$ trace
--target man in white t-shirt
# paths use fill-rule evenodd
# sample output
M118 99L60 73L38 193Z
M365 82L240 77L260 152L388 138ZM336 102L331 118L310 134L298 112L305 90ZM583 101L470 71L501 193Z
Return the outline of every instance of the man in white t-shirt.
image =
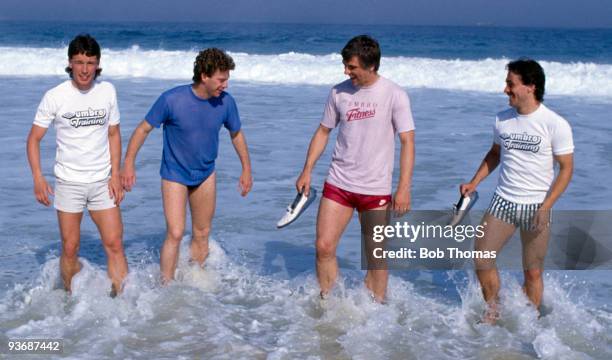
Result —
M62 243L60 269L65 289L70 292L72 278L81 268L78 258L80 239L80 225L86 207L99 231L108 260L108 273L111 280L111 297L122 291L122 283L127 274L127 264L122 245L123 228L119 206L124 194L120 179L121 142L119 126L119 114L115 89L111 83L95 81L101 70L99 63L101 54L99 45L94 38L88 35L78 35L70 43L68 49L69 64L66 70L71 78L46 92L38 108L27 142L27 153L34 184L34 191L37 201L46 206L50 205L49 195L54 195L54 206L57 211ZM40 143L51 123L55 126L57 147L54 171L56 179L54 191L43 176L40 161Z
M554 204L568 186L573 172L573 144L571 127L566 120L543 105L545 77L542 67L531 59L522 59L508 63L505 92L508 97L511 108L498 114L495 123L493 144L471 181L460 186L460 193L467 194L473 192L482 180L501 164L498 184L490 205L483 219L484 235L475 242L476 250L500 251L518 226L523 246L524 292L538 310L541 304L543 289L542 271L550 232L550 212ZM487 307L482 321L492 324L499 318L498 295L500 285L499 276L494 259L475 259L476 271ZM555 160L559 165L559 172L555 178L553 166Z
M331 131L338 126L339 130L328 176L325 182L317 219L316 240L316 268L322 299L326 296L333 286L338 272L336 249L342 234L349 222L355 209L359 212L362 231L368 222L364 213L370 210L386 210L391 206L397 213L406 213L410 208L410 196L412 174L414 162L414 127L409 98L402 88L378 74L381 54L378 42L365 34L350 40L342 51L344 73L351 78L332 87L321 122L310 143L304 168L296 183L297 190L309 194L312 169L325 148ZM377 302L384 301L389 271L384 268L372 268L369 263L365 283ZM396 192L392 198L392 179L396 133L401 140L400 177Z

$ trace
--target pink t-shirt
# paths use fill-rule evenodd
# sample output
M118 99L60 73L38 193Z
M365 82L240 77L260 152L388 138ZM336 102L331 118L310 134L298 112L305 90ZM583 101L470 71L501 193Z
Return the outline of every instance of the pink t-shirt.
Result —
M321 125L330 128L340 127L327 180L331 184L348 191L368 195L387 195L392 193L392 177L395 148L394 138L396 133L411 131L415 129L408 95L400 86L381 76L372 86L356 88L349 79L332 88L325 108Z

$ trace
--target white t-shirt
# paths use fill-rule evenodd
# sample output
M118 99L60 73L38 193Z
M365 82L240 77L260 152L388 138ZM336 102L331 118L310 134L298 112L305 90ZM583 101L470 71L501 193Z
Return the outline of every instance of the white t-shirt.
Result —
M106 179L110 175L111 167L108 133L108 125L118 125L120 118L114 86L108 82L94 82L93 86L87 91L81 91L74 86L71 80L68 80L49 90L44 96L39 106L35 117L34 124L47 129L50 124L54 124L56 131L56 140L57 146L54 172L56 177L68 181L84 183L90 183Z
M521 204L539 203L543 202L554 180L553 155L572 154L574 149L571 127L565 119L549 109L544 104L540 104L537 110L527 115L518 114L514 108L501 112L497 115L494 130L494 142L500 145L501 151L500 159L501 165L496 193L504 199Z
M321 124L329 129L338 126L339 130L327 182L344 190L365 195L386 195L391 194L395 147L394 142L395 134L415 129L408 95L400 86L381 76L372 86L356 88L349 79L333 87L330 93Z

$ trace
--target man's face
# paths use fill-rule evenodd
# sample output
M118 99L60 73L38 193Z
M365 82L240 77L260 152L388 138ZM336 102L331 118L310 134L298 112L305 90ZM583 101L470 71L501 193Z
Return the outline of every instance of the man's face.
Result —
M208 77L204 74L202 74L202 83L205 87L207 94L212 97L219 97L224 90L228 87L228 82L230 75L229 70L223 71L216 70L216 72L210 77Z
M95 56L88 56L85 54L75 54L69 61L69 65L72 70L72 78L77 87L82 90L86 90L90 88L96 76L96 72L98 69L99 63L99 59Z
M344 74L348 76L351 80L354 86L363 86L370 83L375 77L375 74L373 66L369 68L363 67L357 56L353 56L349 61L343 61L344 67Z
M506 86L504 90L505 94L509 97L509 105L515 108L519 107L535 99L535 85L527 85L523 84L521 76L512 72L508 71L506 82Z

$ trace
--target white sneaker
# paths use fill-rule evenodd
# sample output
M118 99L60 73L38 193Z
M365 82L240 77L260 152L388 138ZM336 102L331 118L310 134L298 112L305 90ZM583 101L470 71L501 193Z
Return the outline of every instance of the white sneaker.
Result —
M302 193L298 193L294 200L287 208L286 212L277 224L277 228L282 228L290 224L296 220L308 207L316 198L316 189L312 188L310 190L309 196L306 196Z
M450 226L455 226L461 223L465 216L474 205L477 201L479 197L477 192L475 191L468 195L462 195L459 200L457 204L454 205L453 210L453 215L451 220L449 223Z

